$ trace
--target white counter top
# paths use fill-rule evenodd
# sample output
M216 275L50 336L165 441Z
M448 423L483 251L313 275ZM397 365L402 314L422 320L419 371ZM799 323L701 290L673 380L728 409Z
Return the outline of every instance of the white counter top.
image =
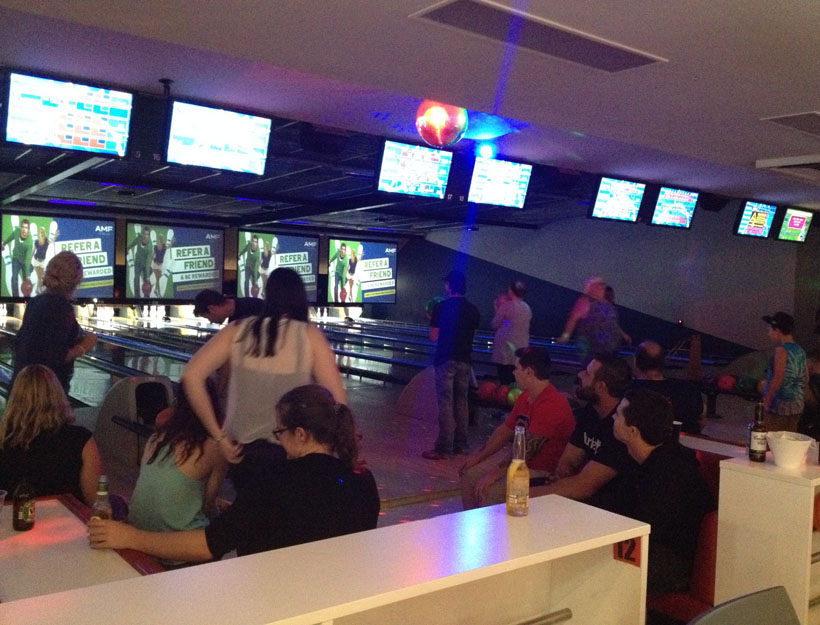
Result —
M531 499L529 517L508 518L503 505L463 512L264 553L119 582L0 605L0 622L4 625L68 624L145 625L152 622L179 625L259 625L272 623L315 624L530 565L549 561L648 534L649 525L556 496Z

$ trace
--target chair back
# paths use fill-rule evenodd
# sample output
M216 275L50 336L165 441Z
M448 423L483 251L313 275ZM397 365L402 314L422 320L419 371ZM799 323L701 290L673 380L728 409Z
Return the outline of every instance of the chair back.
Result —
M739 597L721 604L690 621L688 625L799 625L799 621L785 588L778 586Z
M136 376L129 378L131 389L129 412L130 419L144 425L153 426L159 413L173 402L173 390L170 380L163 376Z

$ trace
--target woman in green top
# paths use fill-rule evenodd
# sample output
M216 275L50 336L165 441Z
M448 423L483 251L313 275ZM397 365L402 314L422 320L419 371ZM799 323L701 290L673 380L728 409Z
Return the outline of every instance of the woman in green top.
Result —
M131 501L128 522L138 528L149 531L175 531L204 528L207 524L206 514L214 513L215 499L227 469L227 462L220 453L218 444L209 436L190 406L185 391L181 388L171 415L165 420L158 419L157 431L146 444L139 476Z

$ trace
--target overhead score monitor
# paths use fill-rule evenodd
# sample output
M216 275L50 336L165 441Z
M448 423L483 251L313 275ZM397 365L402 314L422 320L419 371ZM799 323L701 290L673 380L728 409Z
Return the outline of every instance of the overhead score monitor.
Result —
M378 179L378 190L387 192L443 199L446 189L453 155L449 151L401 143L387 140L384 144L382 159Z
M83 279L75 292L76 299L112 298L114 294L115 234L115 221L106 219L93 219L13 213L4 213L2 219L2 263L0 267L0 296L12 298L26 298L36 296L45 290L43 279L48 262L59 252L70 251L77 255L83 266Z
M271 127L271 119L221 109L174 101L172 110L167 152L167 161L174 163L249 173L260 175L264 172Z
M9 80L9 93L6 123L6 140L15 143L98 153L124 157L127 149L132 108L132 94L120 91L17 73L11 73Z
M602 177L598 192L591 213L592 217L597 218L633 222L637 219L646 184L607 177Z
M476 159L469 190L468 201L477 203L522 208L524 204L532 171L532 165L478 156Z
M207 289L222 291L222 271L224 260L224 232L220 229L197 228L185 226L136 222L128 222L126 242L126 298L135 300L180 301L193 300L200 290Z
M813 214L812 212L787 207L784 217L777 239L782 240L798 242L804 242L806 238L811 222Z
M264 299L266 294L265 289L268 278L271 272L278 268L284 267L292 269L300 275L306 291L308 302L317 304L317 292L319 239L315 237L250 230L239 230L237 252L237 297L252 297Z
M396 303L396 266L397 246L396 242L378 242L331 238L329 242L327 303L332 306L357 305L372 303Z
M652 216L651 224L674 227L689 229L691 225L699 193L694 191L690 191L668 187L661 187L659 193Z
M744 206L740 215L735 233L742 236L747 236L763 238L767 238L769 234L776 211L776 206L759 202L747 201Z

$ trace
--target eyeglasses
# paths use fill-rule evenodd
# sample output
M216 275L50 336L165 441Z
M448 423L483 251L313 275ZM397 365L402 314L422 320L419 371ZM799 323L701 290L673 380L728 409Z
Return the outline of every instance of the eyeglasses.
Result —
M291 429L292 428L284 427L282 428L274 429L272 433L275 438L278 439L280 438L282 433Z

